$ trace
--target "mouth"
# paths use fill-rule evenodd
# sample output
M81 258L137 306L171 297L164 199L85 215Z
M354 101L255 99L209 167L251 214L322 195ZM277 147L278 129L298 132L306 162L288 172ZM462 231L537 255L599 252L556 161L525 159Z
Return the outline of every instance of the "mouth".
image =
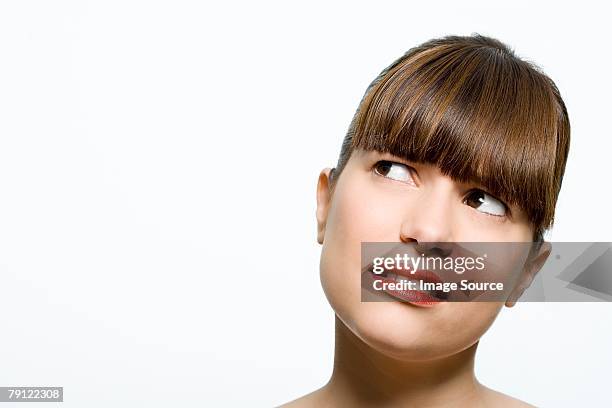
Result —
M447 300L449 296L449 292L433 289L432 288L443 283L439 276L429 270L418 270L414 271L408 270L385 269L382 273L378 274L370 270L368 272L373 279L372 286L380 289L374 290L382 291L394 298L417 306L426 307L431 307Z

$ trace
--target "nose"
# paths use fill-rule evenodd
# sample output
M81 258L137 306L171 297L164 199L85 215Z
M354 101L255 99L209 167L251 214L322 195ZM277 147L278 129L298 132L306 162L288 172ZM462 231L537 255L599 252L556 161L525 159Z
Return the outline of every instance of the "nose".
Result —
M435 247L444 252L449 250L450 245L439 244L453 242L454 235L453 226L453 199L451 187L442 185L435 189L430 190L421 194L412 201L408 206L400 228L400 241L404 243L416 243L429 252L432 248L432 243L436 243Z

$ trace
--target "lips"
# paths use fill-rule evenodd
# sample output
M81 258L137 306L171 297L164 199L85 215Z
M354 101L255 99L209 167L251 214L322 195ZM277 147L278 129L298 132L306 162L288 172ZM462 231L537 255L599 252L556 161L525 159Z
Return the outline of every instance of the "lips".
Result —
M436 274L433 271L420 269L415 271L411 271L410 269L403 269L399 270L395 269L390 269L383 272L385 272L401 276L410 278L414 280L422 280L427 282L436 283L443 283L443 280Z
M443 283L443 280L433 272L429 270L420 270L412 271L409 269L386 269L380 274L375 274L371 271L369 272L372 276L374 281L378 280L382 283L391 283L395 284L402 283L401 281L413 281L419 287L420 281L438 284ZM383 291L395 298L418 306L429 307L436 305L444 301L448 298L448 293L441 291L435 291L413 290L398 288L391 289L387 285L383 285Z

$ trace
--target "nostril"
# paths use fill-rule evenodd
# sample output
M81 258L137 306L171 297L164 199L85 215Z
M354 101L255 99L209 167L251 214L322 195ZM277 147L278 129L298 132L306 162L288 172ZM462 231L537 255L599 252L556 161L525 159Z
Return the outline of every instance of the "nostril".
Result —
M417 244L418 242L417 240L413 238L405 237L404 235L400 234L400 240L402 243L409 244Z
M432 257L437 257L444 258L449 256L452 252L451 246L446 243L417 243L416 248L419 252L427 256Z

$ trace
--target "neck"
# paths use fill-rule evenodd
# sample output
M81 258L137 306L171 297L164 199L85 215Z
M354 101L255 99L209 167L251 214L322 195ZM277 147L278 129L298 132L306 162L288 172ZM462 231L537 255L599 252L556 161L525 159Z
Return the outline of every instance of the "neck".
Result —
M474 373L474 360L477 344L451 356L429 361L401 361L383 354L366 344L347 328L336 315L335 320L335 352L333 373L325 388L326 398L335 402L340 406L459 406L474 406L481 396L484 388L476 380Z

